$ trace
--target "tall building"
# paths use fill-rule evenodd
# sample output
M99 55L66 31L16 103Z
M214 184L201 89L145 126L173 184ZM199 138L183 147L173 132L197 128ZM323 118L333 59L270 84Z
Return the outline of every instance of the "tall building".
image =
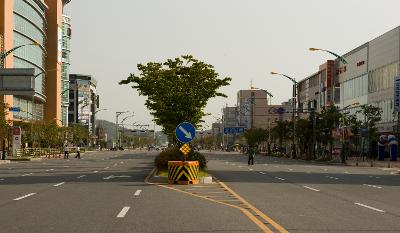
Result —
M380 132L384 133L393 132L397 119L394 108L394 85L395 77L400 75L400 26L395 28L374 39L355 48L341 56L348 62L345 64L338 59L327 62L326 74L320 72L324 65L319 66L319 71L299 82L298 88L299 94L299 109L306 109L315 103L318 107L318 111L323 106L334 104L341 109L349 107L348 109L350 113L356 113L361 107L361 105L368 104L381 108L382 112L382 119L377 125ZM365 117L358 113L358 119L363 121ZM350 106L357 103L359 105Z
M0 34L3 39L1 43L2 52L9 51L18 46L22 46L6 57L2 64L3 68L34 68L35 72L35 93L33 97L27 96L2 96L0 100L14 107L20 107L21 112L11 112L7 115L8 119L24 121L29 120L55 120L60 124L61 110L61 101L60 97L61 87L61 39L62 15L63 7L71 1L69 0L4 0L0 2Z
M237 119L238 125L247 128L245 129L257 128L261 128L266 129L270 128L274 126L276 121L283 120L289 120L291 114L287 113L292 111L291 105L273 105L270 103L270 99L265 90L253 89L249 90L240 90L237 95L237 106L238 112Z
M69 79L69 99L68 118L69 124L75 123L79 123L84 125L89 131L93 135L95 135L95 116L97 109L99 106L99 98L96 92L97 82L94 78L89 75L75 74L70 74Z
M71 21L69 17L63 14L62 21L62 70L61 75L62 73L61 80L61 119L63 126L68 126L68 116L69 96L69 81L70 55L71 49L70 51L71 29Z

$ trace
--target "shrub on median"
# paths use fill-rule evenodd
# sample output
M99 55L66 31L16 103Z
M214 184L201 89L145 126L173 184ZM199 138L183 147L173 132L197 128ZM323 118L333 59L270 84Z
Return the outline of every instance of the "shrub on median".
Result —
M164 170L168 169L168 161L184 161L184 157L180 151L176 148L170 148L166 150L161 152L155 159L155 166L160 170ZM186 161L199 161L199 165L200 169L202 169L206 168L206 163L207 163L206 159L204 155L196 151L195 152L191 151L188 156L187 155Z

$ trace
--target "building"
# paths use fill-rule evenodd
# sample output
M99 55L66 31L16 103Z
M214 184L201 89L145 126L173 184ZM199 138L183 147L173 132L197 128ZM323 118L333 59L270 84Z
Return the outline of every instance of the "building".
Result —
M253 89L248 90L240 90L237 95L238 122L238 126L241 126L247 129L254 128L258 128L269 129L275 126L276 122L284 120L290 120L290 112L292 112L292 106L289 102L285 105L272 105L270 98L265 90Z
M15 50L2 61L2 68L34 68L35 72L35 93L33 97L29 96L2 96L0 100L11 106L20 108L22 112L11 112L6 116L10 120L24 121L31 120L56 120L60 125L61 119L61 100L60 96L61 90L61 39L62 15L63 7L71 1L69 0L8 0L6 1L0 1L0 34L2 38L0 47L3 53L19 46L22 46Z
M71 49L70 51L71 29L71 21L69 17L63 14L62 19L62 60L61 93L60 92L61 98L61 120L64 126L68 126L68 116L69 96L69 78L70 58L69 60Z
M343 55L342 56L347 63L345 64L338 59L332 61L328 61L320 66L318 71L299 82L298 88L299 96L298 94L299 109L304 111L309 108L316 106L317 111L321 111L321 107L333 104L341 109L347 108L352 115L361 109L360 105L369 104L382 108L382 120L377 124L379 132L394 132L393 127L397 119L394 109L394 80L397 75L400 75L400 26L399 26L370 41L359 46ZM360 112L357 116L360 121L365 119ZM350 106L357 103L359 105Z
M99 106L99 98L96 92L97 82L94 78L89 75L75 74L70 74L69 79L69 97L68 118L69 124L77 123L82 124L87 128L92 135L95 135L95 122L96 118L95 115Z

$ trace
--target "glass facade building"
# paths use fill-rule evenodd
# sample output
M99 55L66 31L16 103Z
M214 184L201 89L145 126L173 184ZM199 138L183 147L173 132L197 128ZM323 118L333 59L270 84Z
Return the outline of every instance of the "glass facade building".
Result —
M69 95L69 76L70 60L69 60L71 49L70 51L71 29L71 21L69 17L63 14L62 23L62 62L61 85L61 119L63 126L68 126L68 117Z
M13 68L34 68L36 76L35 81L35 94L34 98L18 96L14 96L13 101L13 105L16 107L20 107L22 111L14 113L14 118L20 120L43 120L44 114L44 104L46 99L45 92L45 74L46 44L47 40L46 35L46 19L45 14L47 9L45 4L39 0L14 0L13 19L14 24L13 33L14 47L27 44L38 43L41 45L37 46L25 46L13 52L14 60Z

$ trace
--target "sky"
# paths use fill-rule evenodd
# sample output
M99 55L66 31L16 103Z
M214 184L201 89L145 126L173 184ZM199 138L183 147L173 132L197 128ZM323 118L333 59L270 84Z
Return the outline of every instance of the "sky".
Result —
M279 72L300 80L317 71L320 64L333 57L327 53L307 51L309 47L321 48L343 54L371 40L400 25L400 0L338 0L334 1L318 0L147 0L73 0L66 7L64 13L71 17L72 23L71 60L71 73L90 74L98 81L97 91L100 96L100 107L108 110L97 113L98 118L115 122L115 111L131 111L120 118L133 114L133 118L126 119L128 123L148 124L153 128L152 117L144 104L146 98L128 85L119 86L118 81L126 78L132 73L138 74L137 65L149 62L162 62L167 59L189 54L200 60L213 65L221 77L232 77L231 85L220 89L228 98L221 97L210 99L204 112L212 114L204 118L206 129L221 116L221 109L226 105L235 106L237 91L250 88L251 81L254 87L269 90L274 96L271 103L278 104L291 98L291 81L280 76L270 75L271 71Z

